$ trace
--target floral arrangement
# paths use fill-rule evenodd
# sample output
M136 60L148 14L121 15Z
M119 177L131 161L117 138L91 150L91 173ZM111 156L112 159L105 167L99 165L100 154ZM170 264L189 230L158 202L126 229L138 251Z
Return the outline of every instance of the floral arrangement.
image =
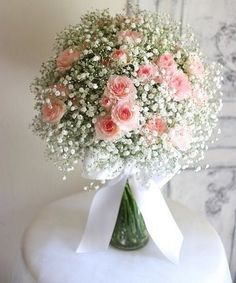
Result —
M216 63L208 64L201 52L194 36L189 28L182 31L180 24L175 23L167 16L149 12L136 10L129 16L119 14L113 17L106 11L90 12L83 16L80 24L68 27L56 37L55 56L42 65L41 76L34 81L32 89L36 99L36 115L33 122L33 131L47 142L47 154L63 172L73 170L76 163L81 159L87 176L105 170L107 179L118 176L126 166L131 165L150 174L161 174L174 171L178 165L183 169L202 159L207 148L207 143L217 125L217 116L222 106L220 89L221 83L220 66Z

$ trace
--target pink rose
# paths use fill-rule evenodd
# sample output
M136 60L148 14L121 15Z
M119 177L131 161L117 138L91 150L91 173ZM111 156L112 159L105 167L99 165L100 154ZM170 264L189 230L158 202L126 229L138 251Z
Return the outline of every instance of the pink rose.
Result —
M159 136L163 134L167 129L167 125L165 121L161 118L157 116L154 116L152 119L148 120L146 124L144 125L144 129L147 129L148 131L146 135L146 140L147 138L148 143L153 144L157 140L157 136Z
M121 130L125 131L129 131L134 130L138 127L139 123L139 115L140 115L138 106L129 101L120 101L112 107L112 118L115 123L119 126Z
M166 123L162 118L158 117L153 117L152 119L148 120L148 122L146 124L147 129L151 131L155 132L160 135L162 135L165 131L166 133L167 128L167 124Z
M166 53L155 59L154 58L154 62L158 68L159 72L159 74L155 77L155 81L160 84L164 83L168 83L173 73L177 71L177 64L174 59L172 54L168 53Z
M121 49L118 49L114 50L111 54L111 58L116 61L126 64L128 60L128 57L127 52Z
M201 77L203 75L204 71L204 66L201 60L196 54L193 54L189 56L184 65L185 70L188 75L193 75L197 77Z
M176 101L180 101L185 99L189 97L191 93L191 85L186 74L185 74L181 71L176 71L171 77L169 83L169 87L173 90L173 94L172 95L174 100Z
M207 97L205 93L199 89L194 89L192 92L192 97L194 102L197 106L201 108L201 107L205 106L204 105L207 101Z
M66 111L66 106L62 100L55 98L52 99L51 98L49 103L45 103L42 107L42 117L43 121L51 124L55 124L59 122L65 113Z
M105 115L107 116L102 116L98 117L95 126L96 135L98 139L109 141L112 141L116 139L120 136L120 130L118 126L112 119L110 115Z
M177 70L177 65L171 53L165 53L155 60L154 59L154 63L158 66L160 70L165 70L167 72L173 72Z
M158 71L157 67L151 64L146 64L148 65L141 65L139 68L139 69L137 73L138 77L142 82L146 82L150 81L155 78L158 72Z
M100 101L100 105L106 109L109 110L111 108L112 104L112 103L111 99L107 96L104 95L101 99Z
M72 64L80 58L80 53L78 50L70 48L69 48L67 49L66 49L59 54L56 60L57 66L58 69L62 72L63 72L70 69L72 66Z
M110 77L107 83L107 89L105 90L105 94L106 93L116 100L125 99L134 99L137 91L131 79L126 76L122 76L114 75Z
M135 44L133 45L140 43L143 37L142 33L136 31L128 30L124 30L126 31L121 31L117 33L118 43L119 44L125 43L130 44Z
M191 145L192 139L192 137L190 129L185 125L181 125L177 124L179 125L175 125L175 127L170 130L169 135L171 143L176 147L182 151L185 151L189 149Z

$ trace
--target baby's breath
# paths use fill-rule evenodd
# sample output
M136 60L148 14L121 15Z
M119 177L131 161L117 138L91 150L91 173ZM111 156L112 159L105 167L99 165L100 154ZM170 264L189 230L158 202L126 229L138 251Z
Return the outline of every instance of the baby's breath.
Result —
M113 18L107 10L88 13L82 17L80 24L65 28L56 38L54 49L56 55L42 65L40 77L36 78L31 88L36 100L35 106L36 114L32 124L34 132L47 142L47 155L58 167L62 172L68 172L74 169L74 165L80 160L84 161L89 154L93 161L85 166L89 171L110 170L115 169L119 171L127 164L134 164L140 168L148 168L149 172L160 173L174 171L177 165L181 165L183 169L202 159L213 130L217 125L218 120L217 116L222 106L220 89L221 85L221 66L215 63L209 64L201 52L198 44L191 30L187 28L181 33L181 26L168 16L144 11L133 11L132 15L117 15ZM111 141L99 140L96 136L95 125L98 117L106 114L100 103L109 78L113 75L122 75L131 78L137 91L136 100L140 111L139 128L121 135L117 140ZM186 72L187 64L187 58L193 54L197 55L204 64L204 75L200 78L194 75L188 76L193 90L200 91L206 98L203 105L199 107L192 98L179 101L173 99L174 90L169 88L166 84L152 80L145 83L139 80L138 75L139 66L146 64L152 64L156 58L165 53L172 53L179 70ZM192 141L189 149L182 151L171 143L169 134L174 127L185 123L191 131ZM65 104L66 111L59 123L47 123L42 117L42 109L45 104L50 105L52 98L57 98ZM151 135L156 141L151 143L146 137L149 133L144 128L145 123L155 115L162 117L166 122L168 130L162 135ZM57 58L59 53L67 49L77 49L80 53L80 59L74 62L72 67L62 72L57 67ZM142 39L138 39L136 43L126 41L118 43L117 33L126 30L142 33ZM110 62L111 53L117 49L125 50L127 55L127 63L121 62L116 64ZM160 74L165 75L165 71L161 69ZM55 86L60 84L61 89Z

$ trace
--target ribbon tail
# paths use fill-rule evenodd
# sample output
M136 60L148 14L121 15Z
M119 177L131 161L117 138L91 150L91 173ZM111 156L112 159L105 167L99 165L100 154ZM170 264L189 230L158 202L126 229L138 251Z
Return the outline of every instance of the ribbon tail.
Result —
M154 179L150 179L145 188L137 181L135 177L131 177L129 180L130 185L133 191L135 199L142 214L148 231L151 237L156 245L165 257L169 259L173 263L177 264L179 261L180 252L183 240L183 236L176 223L171 213L161 192L161 187L170 180L172 176L168 176L163 178Z
M125 184L127 180L127 174L123 174L113 180L108 182L105 186L97 191L92 201L85 229L80 243L76 251L78 253L85 253L99 251L103 251L107 249L109 245L115 225L123 192Z

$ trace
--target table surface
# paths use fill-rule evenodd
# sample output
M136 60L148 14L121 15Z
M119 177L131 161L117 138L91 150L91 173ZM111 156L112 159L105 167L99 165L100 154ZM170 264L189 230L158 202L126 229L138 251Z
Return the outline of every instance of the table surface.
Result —
M224 249L220 239L213 228L204 219L180 204L172 201L168 201L169 206L184 236L184 241L181 253L179 265L175 265L164 258L151 240L144 248L136 251L121 251L110 247L107 251L87 254L78 254L75 252L81 237L86 221L90 205L94 192L83 192L55 202L51 204L42 211L30 226L25 234L23 246L23 255L27 271L34 279L38 283L76 283L80 282L91 283L119 282L128 283L201 283L230 283L232 282Z

